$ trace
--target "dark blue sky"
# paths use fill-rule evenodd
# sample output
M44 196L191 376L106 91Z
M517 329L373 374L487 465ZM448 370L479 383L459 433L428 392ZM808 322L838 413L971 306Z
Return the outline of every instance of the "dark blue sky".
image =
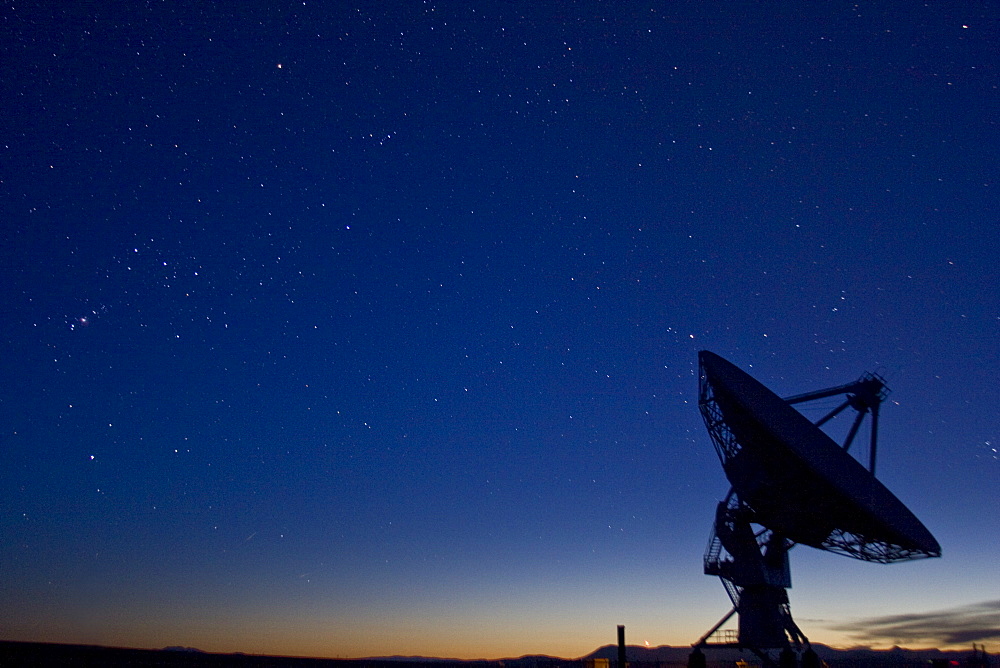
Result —
M799 549L793 553L792 610L810 639L833 644L948 644L941 634L878 624L901 612L966 619L992 652L1000 649L999 579L992 552L1000 536L997 398L999 303L997 288L998 10L994 3L547 3L321 2L220 4L160 1L130 4L19 2L0 11L3 112L0 116L0 276L5 287L0 507L0 638L329 656L412 654L491 658L537 652L573 657L613 640L614 625L627 624L630 642L692 643L729 608L723 588L700 570L716 502L728 488L697 411L697 350L713 349L783 395L831 386L880 369L893 391L881 424L879 476L924 522L943 546L943 559L885 568Z

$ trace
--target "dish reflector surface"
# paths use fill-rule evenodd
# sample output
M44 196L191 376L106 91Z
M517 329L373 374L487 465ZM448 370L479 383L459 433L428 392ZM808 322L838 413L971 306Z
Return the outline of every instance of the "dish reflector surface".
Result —
M726 474L737 495L754 510L755 522L793 541L866 561L889 562L941 556L940 545L911 511L854 458L794 408L742 370L712 352L699 352L700 380L700 408Z

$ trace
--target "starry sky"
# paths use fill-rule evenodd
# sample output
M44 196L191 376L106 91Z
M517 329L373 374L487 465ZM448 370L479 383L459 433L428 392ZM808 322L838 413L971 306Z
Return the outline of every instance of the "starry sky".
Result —
M943 558L883 567L800 547L792 551L792 612L809 639L834 645L966 646L974 640L1000 652L1000 538L998 225L998 7L994 2L562 2L299 1L76 3L10 0L0 10L0 280L4 286L0 402L0 638L338 657L407 654L493 659L535 652L574 658L615 640L615 625L625 624L629 643L690 645L729 610L729 599L701 565L717 503L729 488L697 410L697 351L712 349L784 396L835 385L878 370L892 390L881 419L878 476L922 520L943 546Z

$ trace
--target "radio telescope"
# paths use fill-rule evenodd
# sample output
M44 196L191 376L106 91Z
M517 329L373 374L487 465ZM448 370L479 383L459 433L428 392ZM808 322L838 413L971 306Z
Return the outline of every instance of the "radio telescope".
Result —
M703 668L706 662L702 649L712 647L737 647L751 650L767 664L774 663L768 651L779 650L781 666L795 666L797 650L806 649L802 656L803 668L820 664L804 635L792 619L786 588L791 586L788 552L796 543L866 561L888 563L941 556L940 545L911 511L874 477L879 409L888 392L881 377L869 373L852 383L782 399L746 373L713 352L699 352L700 385L699 408L732 489L718 505L712 534L704 560L704 573L719 576L732 602L732 610L695 643L689 666ZM819 428L849 407L857 412L843 443L839 445ZM842 402L813 424L792 405L842 395ZM871 417L869 463L867 469L848 452L867 414ZM726 633L719 630L734 614L738 616L738 631Z

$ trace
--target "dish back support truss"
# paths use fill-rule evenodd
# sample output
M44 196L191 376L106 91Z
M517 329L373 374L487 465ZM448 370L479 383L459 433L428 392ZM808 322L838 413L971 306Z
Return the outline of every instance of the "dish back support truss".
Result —
M814 655L808 647L808 640L792 619L786 590L791 587L788 552L796 543L756 522L754 510L731 488L726 499L718 504L712 535L704 559L704 572L720 578L733 604L732 610L695 644L696 653L691 656L696 665L700 659L700 648L711 646L739 646L752 650L767 663L773 663L766 649L782 649L781 663L788 663L791 646L798 650L805 644L811 664ZM844 400L814 423L818 429L848 408L855 409L856 415L841 446L846 452L851 448L866 415L872 415L868 472L874 475L876 457L879 407L888 395L884 380L876 374L866 374L855 382L785 398L785 403L792 405L843 395ZM699 405L717 453L724 465L739 452L741 445L724 420L722 411L712 395L712 387L703 373ZM906 557L899 554L880 554L870 546L858 545L859 538L849 534L841 536L834 532L828 538L823 548L866 560L891 561ZM735 614L739 614L739 628L734 644L731 633L720 632L720 628Z
M819 492L828 481L816 477L809 464L782 455L773 462L762 458L761 443L777 437L776 445L782 443L781 437L759 432L757 418L743 406L732 394L732 386L717 390L709 379L709 371L704 368L701 376L699 407L716 451L730 479L741 496L748 481L756 481L758 492L740 499L754 508L755 500L763 506L755 508L760 523L771 526L777 510L783 515L782 521L798 524L788 535L799 542L864 561L887 563L940 555L940 548L915 517L878 482L873 474L877 452L879 407L889 393L882 378L875 374L867 374L852 383L793 396L783 400L771 395L783 407L783 411L794 415L827 442L832 450L843 449L845 459L861 473L866 468L846 454L855 440L866 415L872 415L868 480L857 482L869 485L866 491L880 493L878 516L871 516L871 521L827 522L827 514L836 511L841 519L852 516L841 490L827 489L827 495ZM791 405L829 398L840 394L846 398L813 424L794 410ZM818 428L848 408L853 408L857 413L840 447ZM885 530L903 517L908 527L919 532L917 540ZM717 373L733 366L710 353L705 361ZM761 497L762 485L768 485L781 494L784 505L776 505L770 493ZM745 453L742 439L755 443L753 453ZM769 392L742 372L736 372L765 392ZM804 480L815 480L815 489Z

